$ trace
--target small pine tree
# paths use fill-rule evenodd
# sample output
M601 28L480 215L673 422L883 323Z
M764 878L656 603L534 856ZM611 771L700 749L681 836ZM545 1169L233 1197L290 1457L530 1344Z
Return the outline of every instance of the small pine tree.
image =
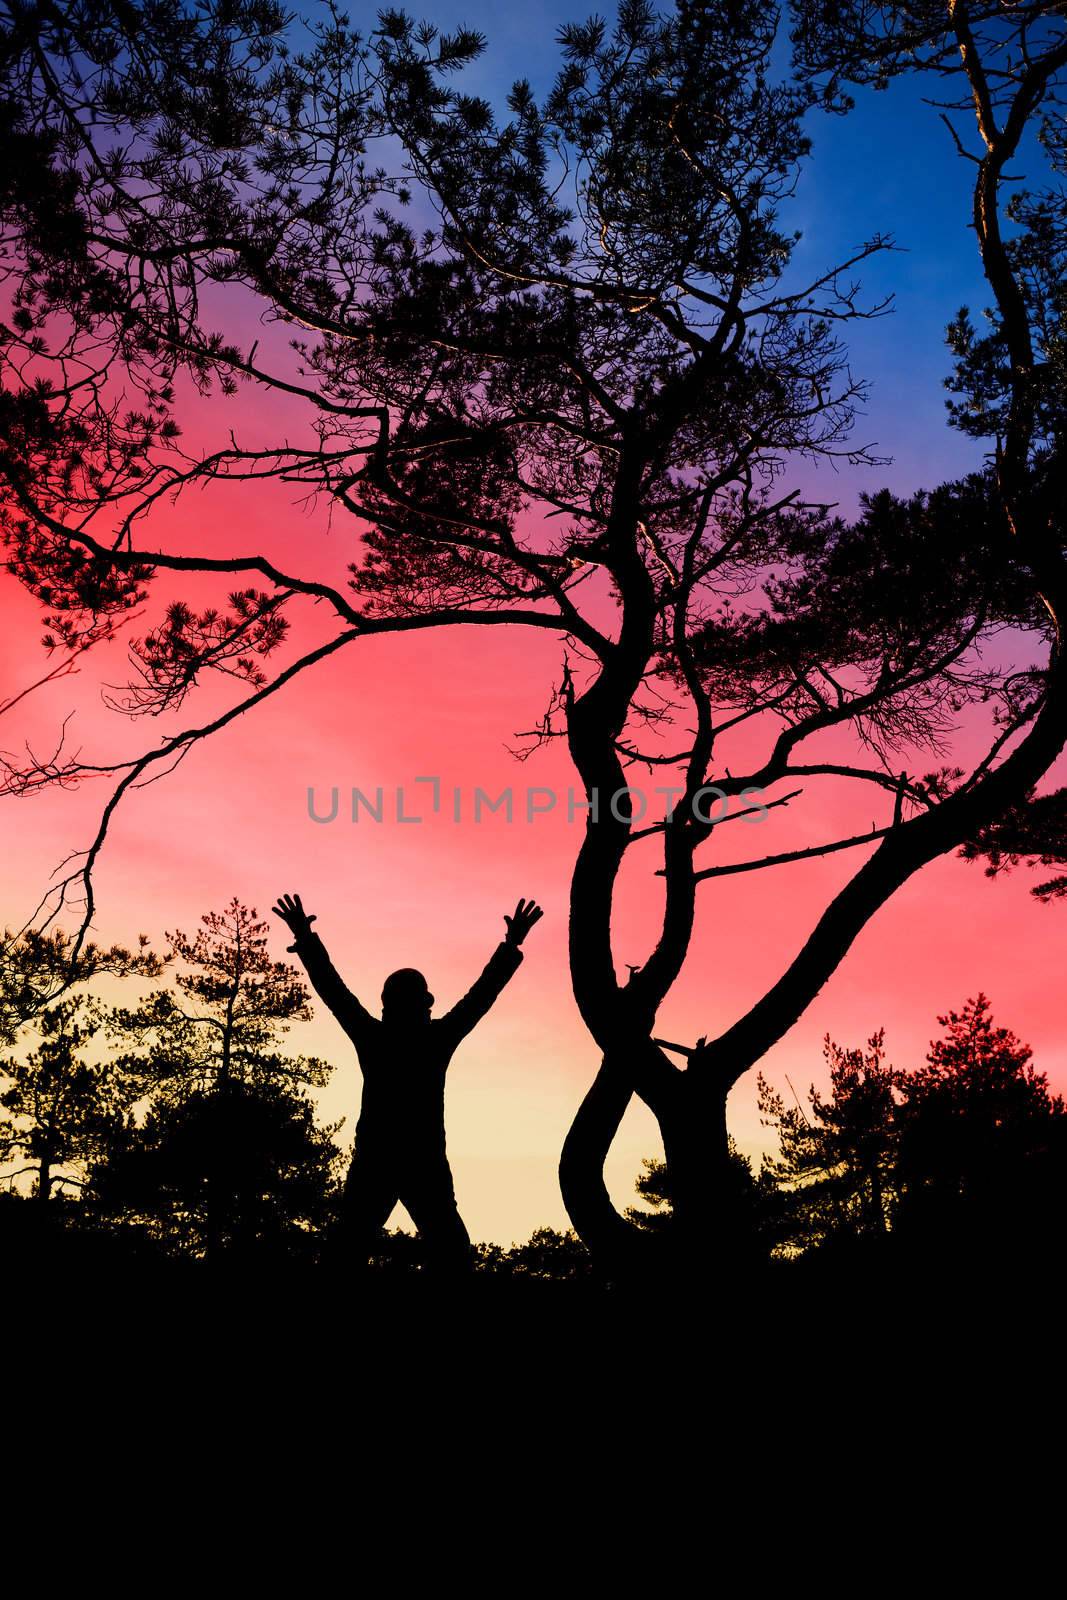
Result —
M884 1029L870 1037L866 1050L844 1048L825 1036L823 1053L829 1069L830 1091L826 1098L810 1085L807 1110L799 1101L791 1107L760 1073L758 1080L758 1102L761 1122L777 1131L781 1154L765 1162L763 1173L778 1188L782 1201L780 1246L791 1252L824 1243L832 1236L884 1233L890 1225L894 1190L897 1084L899 1076L885 1059Z
M901 1194L898 1218L907 1229L930 1237L945 1231L991 1242L997 1238L1021 1243L1028 1232L1048 1221L1037 1213L1045 1202L1038 1197L1062 1169L1067 1121L1062 1098L1050 1092L1046 1074L1033 1069L1031 1050L1011 1030L994 1024L988 998L982 994L938 1019L946 1034L932 1043L925 1064L900 1080L902 1095L898 1172Z
M333 1137L342 1124L318 1128L306 1088L325 1084L333 1067L319 1058L289 1055L279 1045L292 1022L311 1018L310 993L293 966L272 960L267 951L268 924L235 897L221 912L206 912L193 939L182 932L167 933L175 987L155 989L138 1008L113 1013L113 1030L131 1047L122 1064L142 1077L153 1101L142 1127L131 1134L125 1149L97 1165L92 1174L93 1197L103 1212L135 1222L170 1249L196 1255L303 1248L327 1215L339 1157Z
M180 931L166 934L169 945L167 960L176 964L177 995L171 988L158 988L136 1009L115 1012L114 1026L133 1046L129 1059L151 1080L156 1096L177 1102L192 1092L235 1082L261 1083L279 1081L322 1087L330 1076L331 1065L317 1058L287 1056L277 1048L292 1022L311 1018L310 993L294 966L272 960L267 951L268 924L235 897L222 912L206 912L194 939Z
M1 1067L6 1086L0 1096L0 1161L7 1163L21 1158L28 1164L7 1175L10 1181L25 1174L33 1174L35 1200L47 1206L58 1188L68 1185L83 1186L87 1164L104 1156L127 1133L134 1103L143 1092L143 1079L115 1058L92 1059L92 1045L107 1023L106 1010L93 998L78 996L54 1004L39 1014L34 1024L39 1043L34 1051Z

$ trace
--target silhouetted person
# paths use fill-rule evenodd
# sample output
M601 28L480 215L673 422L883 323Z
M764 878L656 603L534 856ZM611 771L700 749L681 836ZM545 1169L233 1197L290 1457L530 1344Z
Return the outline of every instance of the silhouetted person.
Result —
M431 1018L434 999L421 972L406 967L391 974L382 986L382 1018L370 1014L337 974L297 895L282 895L273 909L295 936L290 950L299 955L313 986L355 1045L364 1081L362 1107L356 1130L355 1148L343 1195L344 1235L355 1265L362 1268L398 1199L404 1203L425 1244L432 1264L437 1270L462 1272L471 1266L470 1238L458 1212L446 1149L444 1118L445 1073L457 1046L489 1009L522 962L521 942L543 912L534 902L519 901L512 916L504 918L508 932L469 991L442 1018Z

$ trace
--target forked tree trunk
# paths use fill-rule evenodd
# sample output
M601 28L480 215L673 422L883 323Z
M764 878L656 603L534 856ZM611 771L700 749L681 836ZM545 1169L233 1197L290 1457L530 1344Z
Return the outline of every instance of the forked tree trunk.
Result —
M610 1041L596 1079L581 1106L566 1142L560 1173L565 1204L577 1232L609 1272L621 1272L645 1259L609 1198L603 1178L604 1163L633 1092L643 1099L659 1120L678 1219L676 1261L685 1271L702 1258L720 1265L739 1258L729 1238L734 1224L724 1106L730 1089L797 1022L879 908L920 868L954 849L1035 785L1067 743L1067 657L1055 648L1048 678L1045 702L1029 733L1003 762L974 785L893 831L832 901L794 961L750 1011L709 1046L700 1073L673 1071L647 1036L653 1026L627 990L616 987L612 997L591 983L587 950L572 968L579 1005L603 1041ZM603 878L615 878L610 851L587 834L583 878L599 867L599 912L606 922L596 942L607 948L610 893L604 893ZM1067 615L1063 595L1057 594L1054 615ZM572 901L572 956L575 948L575 908ZM609 1003L614 1008L615 1022L605 1019ZM582 932L593 938L586 916Z
M632 1225L615 1207L603 1176L606 1157L634 1092L634 1082L648 1076L648 1059L657 1049L649 1042L605 1058L568 1131L560 1162L561 1191L571 1224L587 1246L600 1275L620 1285L651 1280L696 1288L712 1280L721 1285L752 1265L747 1220L740 1216L738 1184L731 1157L726 1117L727 1087L676 1071L665 1094L661 1084L653 1094L663 1146L672 1217L670 1229L650 1234Z

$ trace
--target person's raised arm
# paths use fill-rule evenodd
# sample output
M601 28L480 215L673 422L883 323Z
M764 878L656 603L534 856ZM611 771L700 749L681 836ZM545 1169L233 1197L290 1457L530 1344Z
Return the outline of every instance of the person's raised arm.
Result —
M454 1033L458 1043L488 1011L524 959L520 946L533 925L544 913L534 902L520 899L512 916L505 916L507 934L495 951L481 974L469 990L441 1020L441 1025Z
M286 923L294 938L294 943L287 948L298 955L316 992L351 1038L358 1043L359 1036L374 1019L340 977L333 965L319 936L311 930L311 924L318 918L305 912L299 895L282 894L272 911Z

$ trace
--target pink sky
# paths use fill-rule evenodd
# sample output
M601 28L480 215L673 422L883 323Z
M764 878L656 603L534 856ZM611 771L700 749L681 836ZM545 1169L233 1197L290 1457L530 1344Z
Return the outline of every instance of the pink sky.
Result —
M486 628L361 641L192 753L174 774L127 799L117 816L96 877L100 938L130 940L143 930L155 942L236 896L266 915L279 891L300 891L340 971L372 1007L387 972L402 964L422 967L443 1006L470 983L504 931L502 917L519 895L534 895L546 909L518 976L452 1064L447 1106L448 1136L459 1202L474 1237L511 1243L540 1225L566 1226L555 1174L560 1144L598 1060L571 1000L566 964L567 885L581 826L566 819L565 794L574 777L560 743L518 764L504 747L542 715L562 658L560 641L537 630ZM822 1035L856 1045L884 1023L890 1055L903 1064L922 1055L941 1014L982 989L990 995L996 1018L1025 1037L1055 1086L1067 1090L1067 1029L1054 973L1065 967L1067 911L1033 902L1026 872L996 883L952 857L925 869L876 917L808 1013L764 1062L767 1077L787 1091L822 1079ZM780 973L832 893L862 861L853 853L705 884L690 962L660 1016L660 1034L684 1042L727 1026ZM303 574L338 576L356 551L354 528L291 505L286 489L231 487L192 497L158 523L171 546L242 555L264 550ZM160 723L127 723L99 706L99 684L122 681L125 654L119 644L100 653L78 676L44 687L4 721L3 747L46 746L75 705L67 742L91 759L139 750L229 702L231 685L211 685ZM2 918L12 926L26 918L58 860L89 842L107 787L92 785L8 801ZM802 798L754 828L737 823L722 835L722 860L762 854L849 833L886 819L882 800L813 779ZM644 960L654 940L659 901L655 841L636 846L621 887L615 933L619 965ZM360 1095L355 1053L321 1007L313 1022L293 1030L293 1045L337 1062L333 1080L319 1098L324 1119L346 1118L350 1138ZM0 667L4 697L41 671L35 604L7 577ZM419 825L346 820L348 790L406 787L409 809L429 813L429 793L414 778L439 774L447 803ZM660 1153L654 1119L635 1104L613 1151L608 1174L616 1201L629 1204L642 1157ZM739 1084L729 1103L730 1126L742 1150L755 1155L767 1145L755 1111L755 1073ZM476 784L494 796L510 783L516 793L517 817L470 821L469 802ZM554 812L526 823L522 799L527 785L554 786L562 798ZM326 806L333 784L341 788L341 817L325 826L308 819L308 786ZM299 639L325 636L326 617L305 602L293 614ZM263 401L245 391L235 404L241 421L261 422ZM464 822L451 820L451 789L458 783L469 811ZM280 923L272 947L281 958L287 941ZM197 598L226 589L198 583Z

